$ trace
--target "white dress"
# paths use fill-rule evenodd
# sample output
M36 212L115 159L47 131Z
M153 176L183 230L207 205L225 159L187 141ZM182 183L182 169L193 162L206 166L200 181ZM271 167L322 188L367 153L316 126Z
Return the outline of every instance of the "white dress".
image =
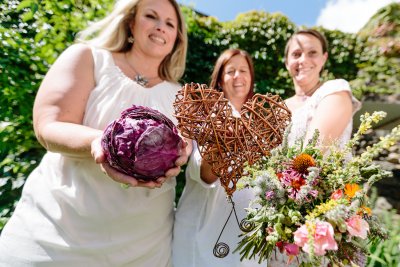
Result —
M321 100L327 96L339 92L344 91L348 92L352 100L353 110L353 115L360 109L361 103L356 99L352 95L349 83L342 79L337 79L325 82L314 94L306 99L304 105L292 113L292 127L288 137L289 145L293 145L296 140L304 137ZM288 258L286 255L282 254L277 250L272 253L272 257L268 261L268 266L270 267L299 266L298 262L295 258L291 264L287 264ZM340 146L342 146L351 138L353 120L350 120L338 141Z
M13 215L3 230L0 240L0 266L54 266L58 267L85 266L110 266L158 267L171 266L171 250L175 189L176 179L170 179L159 189L132 188L126 189L102 173L99 167L92 158L78 159L64 156L58 153L47 152L40 164L30 175L25 184L21 198ZM126 76L122 72L114 63L111 53L105 50L92 48L94 61L96 86L91 93L86 108L83 124L96 129L103 129L113 120L119 117L121 111L135 104L155 108L175 122L173 115L173 104L179 85L165 81L151 88L144 88Z
M239 252L232 253L237 247L241 232L233 212L221 236L219 242L224 242L229 246L230 250L229 254L224 258L218 258L213 255L213 248L222 230L232 208L232 204L228 203L224 189L218 180L212 184L208 184L202 181L200 177L200 168L201 156L199 151L195 142L194 143L193 151L188 163L186 170L186 184L178 205L175 217L173 240L173 267L240 267L265 266L265 264L259 265L257 261L253 261L245 260L241 263ZM247 189L238 190L233 193L233 198L239 222L246 216L244 208L248 207L249 203L254 197L251 190Z

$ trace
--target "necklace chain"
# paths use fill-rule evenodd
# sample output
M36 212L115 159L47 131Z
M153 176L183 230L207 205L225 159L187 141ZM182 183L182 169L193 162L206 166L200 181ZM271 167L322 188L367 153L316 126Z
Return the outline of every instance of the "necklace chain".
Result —
M306 98L310 96L321 86L321 82L319 80L318 83L313 87L306 92L305 92L302 94L296 93L295 95L303 100L308 99Z
M146 87L148 84L150 79L151 80L158 78L158 76L153 77L149 78L140 74L131 64L127 57L127 53L125 51L124 56L124 57L129 67L134 71L135 75L134 79L133 80L140 85L144 87Z

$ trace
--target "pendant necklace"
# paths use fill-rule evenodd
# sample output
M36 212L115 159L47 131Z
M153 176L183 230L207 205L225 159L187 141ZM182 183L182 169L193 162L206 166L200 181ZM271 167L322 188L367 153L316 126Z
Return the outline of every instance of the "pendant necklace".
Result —
M295 96L299 98L300 98L300 100L304 102L308 97L312 96L315 91L321 86L321 82L319 81L316 85L306 92L301 94L296 93Z
M152 80L158 78L158 76L150 78L148 78L140 74L130 63L127 57L127 53L124 53L124 56L127 63L130 68L134 71L135 75L134 79L133 80L138 84L144 87L146 87L149 82L149 80Z

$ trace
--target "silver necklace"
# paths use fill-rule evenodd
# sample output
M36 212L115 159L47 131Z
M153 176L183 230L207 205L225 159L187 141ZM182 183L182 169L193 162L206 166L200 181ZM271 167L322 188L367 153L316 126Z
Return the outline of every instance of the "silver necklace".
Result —
M134 79L133 80L140 85L144 87L146 87L150 80L157 78L158 78L158 76L150 78L147 78L139 73L130 63L127 57L127 53L124 53L124 56L127 63L130 68L134 71L135 75Z

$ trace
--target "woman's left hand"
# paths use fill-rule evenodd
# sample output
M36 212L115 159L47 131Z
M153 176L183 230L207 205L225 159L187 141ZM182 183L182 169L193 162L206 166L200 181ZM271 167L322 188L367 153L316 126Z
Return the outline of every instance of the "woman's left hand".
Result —
M187 161L192 149L192 141L188 139L184 138L182 138L181 146L179 152L179 156L176 160L175 163L175 167L172 168L166 171L164 177L160 177L155 181L163 183L166 180L173 177L177 176L180 172L181 170L181 166L183 166Z

